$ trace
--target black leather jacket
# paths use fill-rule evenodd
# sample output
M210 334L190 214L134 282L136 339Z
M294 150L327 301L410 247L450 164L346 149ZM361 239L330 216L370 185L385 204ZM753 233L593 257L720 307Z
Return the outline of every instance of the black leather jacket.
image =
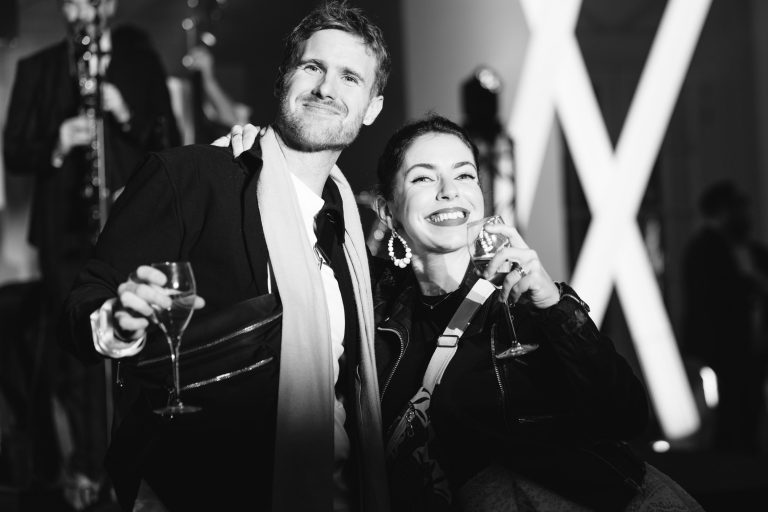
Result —
M512 333L506 318L505 306L495 292L478 311L459 343L459 348L432 397L430 415L437 438L435 452L453 488L457 488L488 464L500 463L552 487L568 496L598 508L616 507L617 500L626 501L642 480L645 465L630 452L624 440L635 438L645 430L649 409L644 387L607 337L603 336L588 315L588 308L567 285L561 285L561 302L545 310L519 304L510 307L515 332L521 342L537 342L541 348L519 358L496 358L511 345ZM396 418L386 412L401 409L406 404L391 404L388 392L400 382L412 382L399 365L414 340L410 339L414 303L419 294L413 272L377 262L375 268L376 353L386 432ZM468 270L460 293L465 294L478 278ZM435 349L432 341L428 354Z

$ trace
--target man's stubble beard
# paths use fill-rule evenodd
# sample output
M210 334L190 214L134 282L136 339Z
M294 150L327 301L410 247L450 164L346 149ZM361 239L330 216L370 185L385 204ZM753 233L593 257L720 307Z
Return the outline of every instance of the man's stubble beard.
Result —
M356 138L362 126L364 111L350 124L345 125L341 121L341 129L324 123L314 122L310 116L303 116L291 111L287 94L283 91L280 95L278 116L275 123L278 131L285 142L294 149L305 152L336 151L341 151L350 145Z

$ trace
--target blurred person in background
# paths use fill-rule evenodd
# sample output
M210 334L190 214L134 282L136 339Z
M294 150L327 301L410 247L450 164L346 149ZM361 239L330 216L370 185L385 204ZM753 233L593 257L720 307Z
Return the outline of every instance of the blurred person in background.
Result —
M699 207L704 223L688 242L685 250L683 269L685 301L685 319L682 352L714 370L717 377L719 402L716 408L712 449L753 453L761 446L760 423L766 412L766 399L764 390L768 357L768 248L753 238L749 197L730 180L723 180L709 185L700 196Z
M59 452L34 455L39 458L56 458L67 499L74 508L81 509L105 494L103 459L107 443L107 399L104 366L87 368L59 348L55 327L63 301L77 273L91 255L97 237L112 201L120 192L145 152L178 145L180 138L172 111L164 67L147 34L134 26L111 27L117 7L117 0L58 0L67 31L65 39L18 61L4 132L4 159L10 173L34 176L35 186L28 238L37 251L46 304L41 322L46 341L39 373L39 386L47 391L37 424L54 420Z

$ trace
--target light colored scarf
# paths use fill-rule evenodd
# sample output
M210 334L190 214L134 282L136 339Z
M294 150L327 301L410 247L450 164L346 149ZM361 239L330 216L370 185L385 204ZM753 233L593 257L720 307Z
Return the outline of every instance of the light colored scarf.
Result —
M315 253L308 243L296 195L284 157L273 131L270 127L260 141L263 165L259 178L257 197L266 242L283 308L282 337L277 414L272 508L274 512L313 511L329 512L333 509L334 431L334 386L330 328L326 299ZM364 237L354 195L340 170L335 165L330 175L340 191L344 212L345 232L344 249L354 290L359 322L361 384L356 397L358 412L357 422L359 442L358 471L362 472L362 495L366 511L388 510L388 500L377 379L374 355L374 322L370 276Z

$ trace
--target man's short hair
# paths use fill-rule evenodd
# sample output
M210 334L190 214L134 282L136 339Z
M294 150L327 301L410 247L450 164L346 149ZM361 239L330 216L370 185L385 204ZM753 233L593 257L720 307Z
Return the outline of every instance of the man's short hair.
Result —
M372 90L373 96L381 94L386 85L391 65L390 57L380 28L373 23L363 12L360 8L348 6L344 0L332 0L324 3L306 15L285 39L285 43L283 60L278 70L278 75L275 84L275 90L279 97L285 85L285 79L289 72L299 59L301 45L315 33L321 30L337 29L360 37L369 51L373 53L377 60L376 78Z

